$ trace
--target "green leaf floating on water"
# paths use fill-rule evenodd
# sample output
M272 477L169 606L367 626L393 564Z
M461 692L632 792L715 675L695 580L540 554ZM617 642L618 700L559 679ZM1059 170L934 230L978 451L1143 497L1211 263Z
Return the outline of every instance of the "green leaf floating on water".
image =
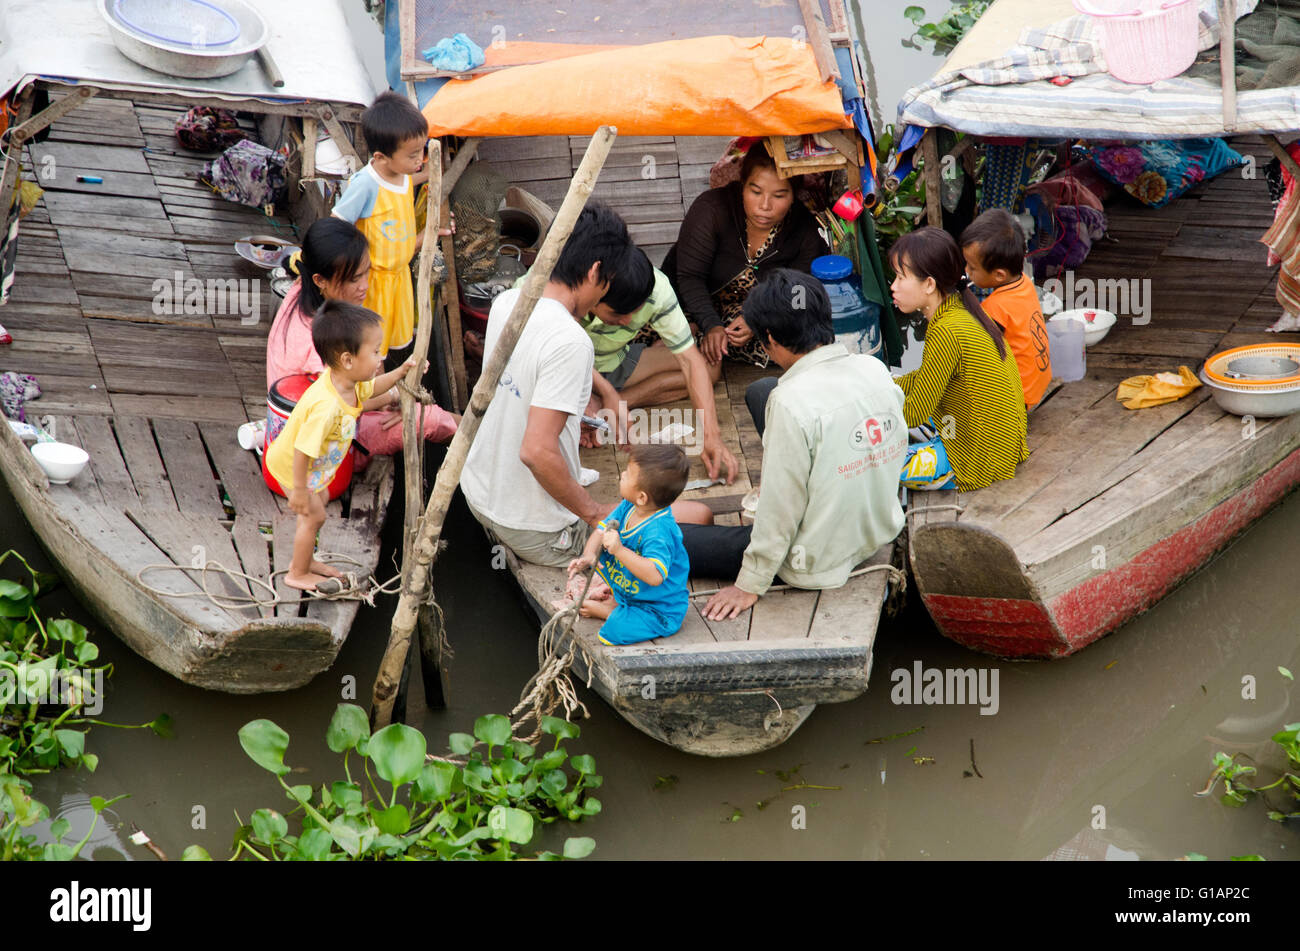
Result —
M283 762L290 736L275 723L267 719L259 719L250 722L239 730L238 735L240 743L246 753L256 764L278 776L286 775L291 768Z
M474 737L464 733L451 733L449 736L449 747L452 753L456 755L464 755L468 754L475 744Z
M496 747L504 746L511 739L511 730L509 718L499 714L492 714L477 718L473 728L473 733L476 738Z
M182 852L181 861L213 861L207 850L203 847L198 845L190 845Z
M373 816L375 823L382 832L396 836L404 835L410 828L410 816L406 807L400 803L387 809L374 811Z
M580 729L577 725L561 718L550 716L543 716L540 724L541 732L555 736L560 740L580 737Z
M593 852L596 844L594 839L587 837L569 837L565 842L563 849L564 858L577 859L585 858Z
M1289 680L1294 681L1294 677L1291 671L1285 667L1279 665L1277 669L1282 676Z
M524 845L531 841L533 834L533 818L528 812L515 808L498 805L493 807L488 816L488 826L494 837L515 844Z
M287 819L277 811L263 808L255 811L252 815L250 820L255 836L261 841L270 843L285 836L288 831Z
M427 747L423 734L406 724L394 723L375 733L369 741L367 752L381 777L396 786L414 781L419 775L424 766Z
M370 735L368 718L366 713L359 705L343 703L338 705L327 729L326 737L327 745L332 752L342 753L357 746L359 742Z
M168 714L162 713L156 719L149 724L150 729L157 735L163 738L171 738L174 734L174 726L172 718ZM288 736L284 733L285 739L285 746L287 747ZM271 726L276 726L272 722ZM269 723L271 721L263 721Z

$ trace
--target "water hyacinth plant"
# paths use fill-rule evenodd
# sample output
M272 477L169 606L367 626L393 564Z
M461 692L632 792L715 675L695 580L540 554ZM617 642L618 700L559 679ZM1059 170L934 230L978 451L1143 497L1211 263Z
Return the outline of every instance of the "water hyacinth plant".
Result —
M67 618L43 620L36 609L37 599L58 584L57 576L37 571L20 555L12 550L0 555L0 567L11 560L24 570L23 582L0 578L0 861L27 860L69 860L77 856L95 827L76 845L63 843L70 824L63 818L48 825L52 841L40 846L33 828L49 821L49 808L32 796L32 784L24 777L80 766L94 772L99 758L84 748L90 725L104 723L94 717L102 707L104 684L112 665L91 666L100 656L85 627ZM171 734L171 719L165 714L146 725L163 737ZM113 802L94 795L90 801L96 817Z
M285 814L270 808L257 809L236 834L232 859L335 861L362 860L513 859L533 840L537 827L561 819L577 821L600 812L601 803L589 793L602 783L591 755L570 756L561 742L579 737L579 726L557 717L543 717L540 730L554 739L549 751L513 738L509 718L497 714L477 718L472 734L452 733L449 738L450 757L428 756L424 735L406 724L392 724L371 735L366 712L356 704L339 704L325 735L330 750L343 755L343 779L319 786L288 784L283 777L292 769L284 762L290 735L270 720L253 720L239 731L240 744L252 761L273 774L294 806ZM583 858L595 849L593 839L573 836L565 841L561 855L543 851L537 859ZM199 846L190 846L182 858L201 861L211 857ZM289 817L301 812L298 832L290 833Z

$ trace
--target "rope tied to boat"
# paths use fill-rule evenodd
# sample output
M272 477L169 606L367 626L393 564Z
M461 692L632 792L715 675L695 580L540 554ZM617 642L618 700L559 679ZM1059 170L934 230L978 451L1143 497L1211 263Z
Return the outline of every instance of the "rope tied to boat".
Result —
M579 651L588 670L586 686L591 687L594 665L591 658L571 635L595 574L594 565L588 572L582 593L572 604L558 611L543 625L538 637L538 672L524 685L519 702L511 712L512 734L523 742L532 743L541 735L541 720L563 705L565 720L572 720L573 713L580 709L584 718L591 717L588 709L578 696L568 672ZM533 731L526 737L518 736L529 719L534 721ZM558 642L568 637L568 648L562 654L558 648ZM558 639L556 634L567 619L568 625Z
M175 598L206 598L213 606L226 610L253 610L270 609L283 604L297 604L304 596L312 600L340 601L345 600L360 601L374 608L377 595L398 593L401 577L397 575L381 583L370 573L362 578L359 572L344 572L348 587L337 593L331 594L295 589L296 597L279 598L274 585L276 578L287 573L288 569L273 571L266 580L225 566L218 561L209 558L200 565L180 565L172 563L155 563L144 566L137 572L135 581L144 589L159 596ZM179 592L161 589L144 580L145 575L152 571L181 571L199 586L199 591ZM246 581L250 592L248 596L215 591L209 587L209 573L222 576L238 585ZM317 557L331 559L362 567L361 563L341 553L318 552ZM259 595L259 588L267 592L267 596ZM191 572L198 572L198 579L194 578Z

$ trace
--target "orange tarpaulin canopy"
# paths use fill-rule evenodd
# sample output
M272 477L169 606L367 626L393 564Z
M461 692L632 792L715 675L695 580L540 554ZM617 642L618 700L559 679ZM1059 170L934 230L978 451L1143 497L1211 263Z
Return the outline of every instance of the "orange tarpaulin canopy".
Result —
M424 107L431 135L496 136L590 134L603 124L615 125L621 135L792 135L852 127L844 112L838 85L821 81L810 45L783 38L714 36L620 48L505 69L466 80L449 80Z

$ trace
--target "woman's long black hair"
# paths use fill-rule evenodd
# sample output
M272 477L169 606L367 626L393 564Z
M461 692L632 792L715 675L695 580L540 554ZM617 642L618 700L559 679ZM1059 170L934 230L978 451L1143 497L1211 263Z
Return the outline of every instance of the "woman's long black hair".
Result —
M364 235L351 223L336 217L327 217L315 221L307 230L302 243L302 252L289 266L290 271L299 274L301 285L296 318L309 327L312 317L325 301L324 296L313 278L318 274L325 280L352 280L360 270L368 254L368 243ZM287 334L287 320L281 329L281 336Z
M896 272L902 268L919 279L934 278L937 289L944 299L959 291L965 307L990 336L997 348L1000 358L1006 358L1006 348L1003 331L984 311L975 295L965 274L965 265L961 250L951 235L937 227L927 226L901 236L889 250L889 262Z

